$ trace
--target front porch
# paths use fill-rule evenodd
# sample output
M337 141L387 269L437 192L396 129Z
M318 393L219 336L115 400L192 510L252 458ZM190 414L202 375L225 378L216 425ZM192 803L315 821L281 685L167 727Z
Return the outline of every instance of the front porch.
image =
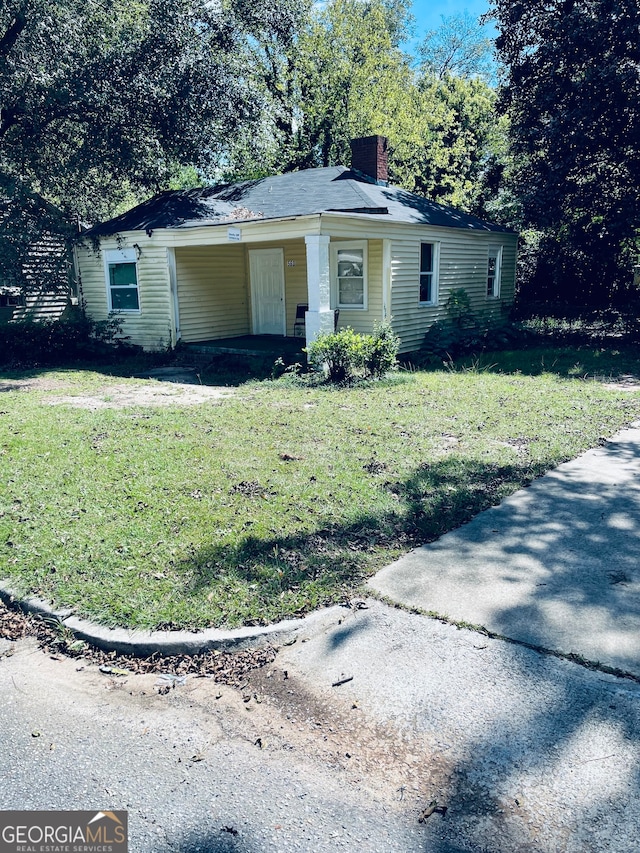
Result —
M267 342L294 338L296 343L284 344L284 351L301 352L304 342L314 340L320 333L334 330L337 314L341 326L350 325L357 331L368 332L384 313L382 302L382 241L361 241L356 252L360 252L360 263L343 264L359 270L359 276L345 272L340 280L347 299L346 284L355 282L355 289L361 288L352 298L353 304L341 304L338 298L338 247L353 245L338 240L333 243L334 260L330 260L332 240L327 235L307 235L303 238L253 242L177 247L174 251L175 310L176 326L173 339L207 348L199 351L259 353L283 348Z

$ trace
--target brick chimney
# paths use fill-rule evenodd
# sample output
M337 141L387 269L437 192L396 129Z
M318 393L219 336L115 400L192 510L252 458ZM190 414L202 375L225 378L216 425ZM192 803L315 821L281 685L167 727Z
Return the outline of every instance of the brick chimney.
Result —
M379 135L373 135L352 140L350 143L352 155L351 165L352 169L372 178L376 184L386 186L388 182L388 141L386 137Z

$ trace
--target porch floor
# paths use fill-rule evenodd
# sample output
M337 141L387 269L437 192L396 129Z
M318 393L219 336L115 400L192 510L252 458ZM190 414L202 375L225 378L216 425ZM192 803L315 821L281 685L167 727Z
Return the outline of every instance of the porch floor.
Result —
M189 343L183 344L188 351L200 353L214 354L230 353L235 354L261 356L273 356L274 360L279 357L289 361L304 358L303 348L306 344L305 338L299 337L286 337L271 335L247 335Z

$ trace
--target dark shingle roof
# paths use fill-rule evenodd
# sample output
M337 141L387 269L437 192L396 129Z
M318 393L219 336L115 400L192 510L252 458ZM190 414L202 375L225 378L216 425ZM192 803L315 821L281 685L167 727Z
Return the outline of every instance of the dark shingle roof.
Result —
M455 209L441 205L397 187L377 185L361 174L340 166L294 172L236 184L199 189L168 191L154 197L116 218L92 228L89 233L98 236L133 230L153 230L163 228L184 228L207 225L226 224L250 220L276 219L330 212L355 213L381 220L459 228L467 230L506 232L510 229L484 221Z

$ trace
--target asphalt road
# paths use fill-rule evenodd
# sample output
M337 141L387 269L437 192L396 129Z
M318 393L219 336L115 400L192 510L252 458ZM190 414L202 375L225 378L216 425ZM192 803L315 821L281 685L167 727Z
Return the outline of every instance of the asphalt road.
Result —
M114 677L76 659L53 660L27 639L0 646L0 809L128 809L132 853L194 853L198 851L369 851L413 853L534 853L636 853L640 834L640 684L395 609L371 600L364 609L335 608L297 635L296 642L281 649L273 664L252 674L242 691L220 686L208 679L191 678L163 695L153 675ZM435 799L440 810L419 824L420 813Z

